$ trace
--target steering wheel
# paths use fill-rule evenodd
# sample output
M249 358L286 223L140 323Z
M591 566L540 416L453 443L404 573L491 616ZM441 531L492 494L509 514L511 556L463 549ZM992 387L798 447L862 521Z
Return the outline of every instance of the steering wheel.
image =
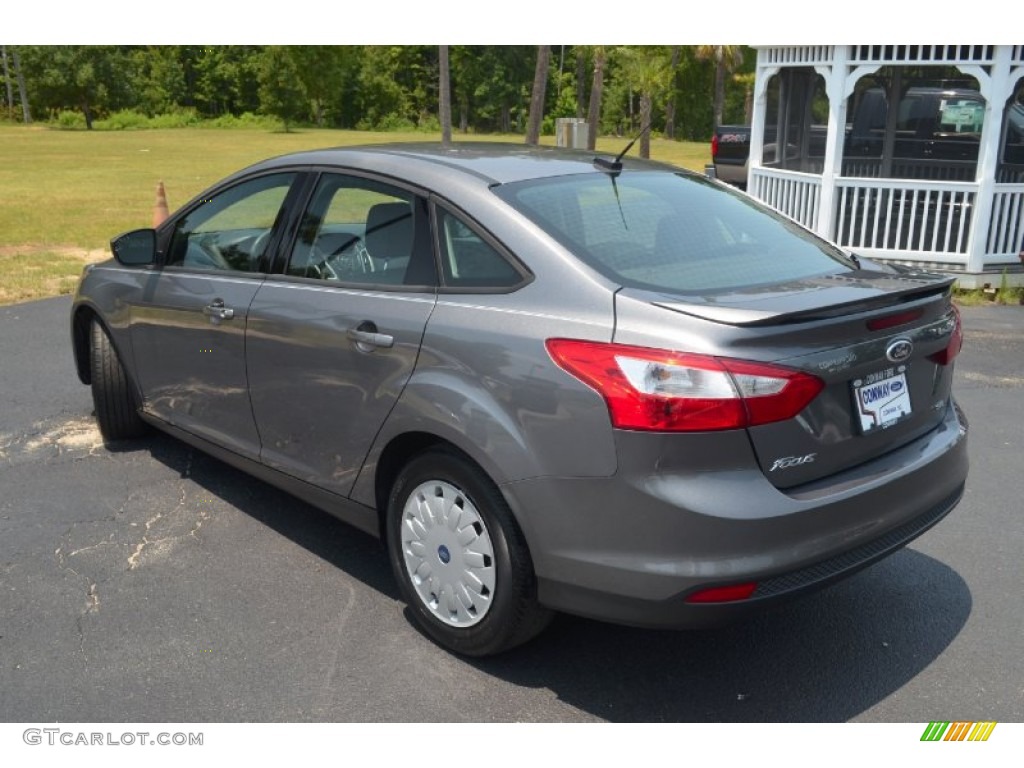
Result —
M186 257L186 262L199 266L204 266L202 262L204 258L210 262L210 266L219 269L228 270L233 269L220 251L217 245L217 241L218 237L217 233L208 233L200 236L196 242L203 257L197 257L193 255ZM192 240L190 237L190 251Z
M309 260L306 269L306 276L324 280L329 280L338 281L342 279L338 272L331 263L331 256L322 252L315 244L310 246Z
M250 261L254 263L259 261L263 256L270 239L271 231L269 228L268 230L258 235L252 246L251 252Z
M346 274L350 275L371 273L375 271L374 261L361 238L355 237L348 243L328 257L327 261L337 274Z

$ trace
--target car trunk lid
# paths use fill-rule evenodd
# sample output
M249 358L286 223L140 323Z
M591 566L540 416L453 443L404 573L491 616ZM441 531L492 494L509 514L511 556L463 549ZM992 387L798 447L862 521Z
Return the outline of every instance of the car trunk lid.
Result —
M952 374L948 351L954 343L958 350L959 319L949 297L950 278L927 274L858 270L728 293L681 296L627 287L618 292L615 342L661 347L727 358L770 363L815 375L825 384L821 392L794 418L747 428L751 445L767 478L780 489L811 482L865 462L909 442L937 426L949 404Z

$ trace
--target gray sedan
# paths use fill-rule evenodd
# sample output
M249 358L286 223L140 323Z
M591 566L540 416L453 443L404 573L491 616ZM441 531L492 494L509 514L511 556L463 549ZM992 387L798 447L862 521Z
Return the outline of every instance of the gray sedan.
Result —
M460 144L454 147L403 145L313 151L267 160L228 178L184 206L159 228L126 233L112 241L113 260L86 268L73 303L71 325L78 377L92 388L100 430L108 441L136 438L154 426L384 539L397 582L422 630L455 653L494 654L534 637L556 610L651 628L708 626L841 578L905 545L952 511L963 491L967 471L966 424L950 393L962 335L947 277L859 260L726 186L661 164L518 146Z

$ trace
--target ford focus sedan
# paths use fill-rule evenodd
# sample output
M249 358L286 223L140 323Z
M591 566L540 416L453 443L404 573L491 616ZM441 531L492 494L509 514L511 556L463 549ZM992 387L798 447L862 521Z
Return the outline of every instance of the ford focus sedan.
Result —
M662 164L519 146L461 144L380 146L303 152L258 163L202 193L157 228L129 232L112 240L113 260L86 268L73 301L71 327L78 377L92 388L99 428L107 441L136 437L152 425L383 539L404 600L424 632L449 650L468 655L494 654L534 637L557 611L645 627L709 626L842 578L907 544L950 512L961 498L967 473L966 423L950 392L962 331L947 277L859 260L725 185Z

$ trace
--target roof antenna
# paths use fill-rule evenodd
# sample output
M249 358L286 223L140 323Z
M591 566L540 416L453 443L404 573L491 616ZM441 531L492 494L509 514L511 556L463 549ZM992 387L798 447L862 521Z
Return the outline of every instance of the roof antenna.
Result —
M621 160L643 134L650 130L653 122L648 122L617 156L613 162L601 157L596 157L592 163L601 170L616 174L620 173L622 169Z

